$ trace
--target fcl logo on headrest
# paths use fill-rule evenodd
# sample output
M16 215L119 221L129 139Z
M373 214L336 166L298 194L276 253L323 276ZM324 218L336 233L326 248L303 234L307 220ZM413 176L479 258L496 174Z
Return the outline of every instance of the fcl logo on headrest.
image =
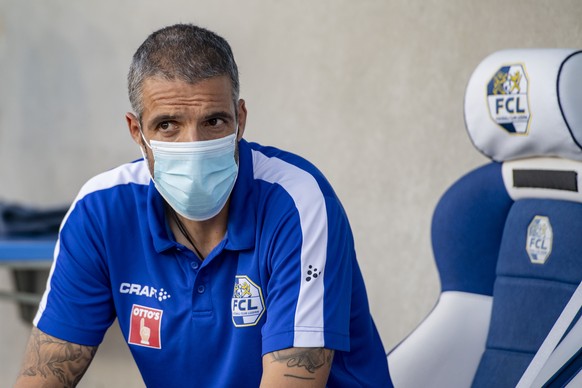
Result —
M528 99L528 81L525 70L523 65L519 64L504 66L500 68L489 82L487 86L487 98L490 115L494 122L511 134L527 134L529 125L530 113Z

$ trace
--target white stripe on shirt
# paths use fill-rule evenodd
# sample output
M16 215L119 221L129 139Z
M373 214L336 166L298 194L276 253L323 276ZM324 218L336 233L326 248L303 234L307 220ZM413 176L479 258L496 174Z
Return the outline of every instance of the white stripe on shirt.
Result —
M290 196L294 202L299 214L302 235L301 260L301 280L295 316L294 347L321 347L325 346L323 333L324 323L324 272L327 254L328 226L326 206L324 197L315 179L312 175L296 166L275 157L270 158L258 151L252 150L254 178L280 185ZM317 279L306 280L309 265L321 272Z

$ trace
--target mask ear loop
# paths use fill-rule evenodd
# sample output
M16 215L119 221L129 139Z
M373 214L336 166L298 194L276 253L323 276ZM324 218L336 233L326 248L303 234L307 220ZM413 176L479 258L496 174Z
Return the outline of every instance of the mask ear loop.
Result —
M138 120L139 131L144 144L153 151L152 147L150 146L145 138L141 125L141 124ZM146 153L144 148L142 144L139 147L144 161L145 161L147 165L149 165L149 160ZM151 178L155 183L153 173L148 167L148 171Z
M147 155L144 151L144 149L142 145L140 145L139 148L142 155L143 160L146 161L148 160Z
M151 150L152 150L152 148L148 143L143 132L141 125L141 124L138 120L139 131L144 144ZM143 145L140 145L140 151L144 160L148 161L147 154L143 147Z

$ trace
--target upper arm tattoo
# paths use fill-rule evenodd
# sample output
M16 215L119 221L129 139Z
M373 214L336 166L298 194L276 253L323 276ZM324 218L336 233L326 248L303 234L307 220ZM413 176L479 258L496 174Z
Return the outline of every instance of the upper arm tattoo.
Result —
M92 360L97 350L97 346L85 346L61 340L46 334L34 326L27 347L22 367L18 379L22 378L31 377L49 381L57 381L66 387L72 387L76 386L86 371Z
M289 368L298 368L296 369L291 369L284 376L298 379L313 380L316 378L315 374L322 369L330 370L333 358L334 352L335 351L323 348L291 348L270 353L271 357L271 362L284 364Z

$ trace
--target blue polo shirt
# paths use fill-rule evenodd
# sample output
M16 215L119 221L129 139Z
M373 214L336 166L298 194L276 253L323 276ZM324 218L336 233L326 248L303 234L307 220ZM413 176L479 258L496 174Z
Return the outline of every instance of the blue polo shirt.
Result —
M336 350L328 383L330 387L381 387L390 385L385 352L370 314L364 284L356 259L352 234L345 212L328 182L314 166L296 155L240 140L239 145L239 173L231 198L226 236L203 262L192 252L175 241L164 214L164 201L152 183L146 164L142 160L122 166L99 175L87 182L73 203L62 225L49 280L34 323L43 332L70 342L93 346L100 344L107 329L116 318L146 384L153 387L199 386L204 387L258 386L262 375L262 354L291 347L323 347Z

